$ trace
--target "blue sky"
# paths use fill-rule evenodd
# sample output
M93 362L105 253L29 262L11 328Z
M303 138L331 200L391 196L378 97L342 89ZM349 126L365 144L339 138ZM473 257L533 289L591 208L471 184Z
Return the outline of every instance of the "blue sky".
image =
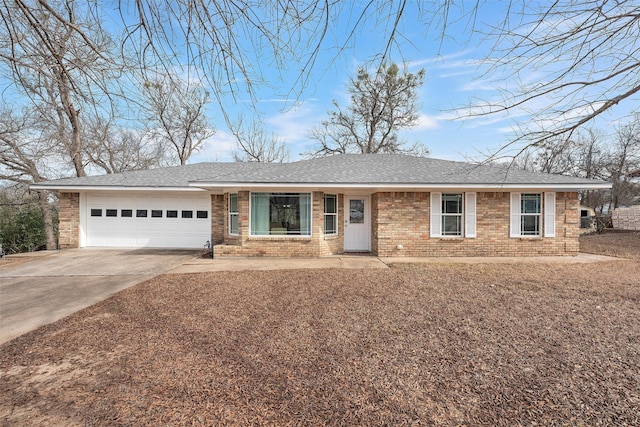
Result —
M482 80L478 63L487 53L490 46L471 38L465 22L449 27L449 37L442 44L437 31L423 28L418 22L417 15L409 12L402 24L402 33L407 39L400 45L402 56L396 52L391 59L397 63L406 63L410 72L415 72L422 68L426 70L426 80L419 93L421 107L419 124L412 129L402 132L401 137L411 143L417 140L428 147L432 157L454 160L476 158L503 145L508 139L504 129L510 125L508 119L486 118L470 120L455 120L473 98L494 96L495 87ZM291 159L295 160L313 148L313 142L307 138L308 129L324 120L334 98L342 106L347 106L348 98L345 89L349 76L380 51L382 40L366 27L358 35L352 46L336 59L333 50L322 50L308 86L298 99L285 96L288 88L287 82L295 78L297 70L293 63L281 82L275 72L264 71L266 80L275 83L273 88L264 87L259 90L257 107L266 131L284 140L291 153ZM218 132L200 152L192 157L191 162L215 160L228 161L236 144L216 106L212 105L209 111ZM231 100L225 106L230 115L243 114L245 122L255 114L248 100L235 103ZM483 11L483 15L491 16L494 6L489 5Z
M439 21L426 28L423 23L431 21L410 3L400 24L399 47L391 52L390 60L399 64L406 63L411 73L425 68L426 80L419 93L420 121L413 129L401 132L401 137L409 143L420 142L430 150L432 157L453 160L483 160L512 140L514 128L527 125L532 114L545 108L546 99L539 99L523 108L498 115L461 119L469 109L469 105L480 100L499 100L501 91L514 89L521 82L537 82L554 64L543 64L538 68L516 73L508 68L490 76L485 75L486 66L481 64L494 44L494 39L484 39L480 34L503 19L508 2L487 1L481 4L473 33L468 19L458 19L456 14L470 12L462 9L477 2L463 0L454 4L445 39L441 38ZM249 56L259 58L254 65L266 84L255 86L257 102L253 103L248 96L238 93L236 98L223 99L224 109L231 119L242 115L246 124L258 115L267 134L272 134L285 142L293 160L300 159L302 154L312 150L314 142L308 139L308 130L325 119L334 99L344 108L347 104L346 83L358 68L382 52L389 24L384 18L374 23L375 17L361 25L354 38L340 54L336 55L338 46L357 17L360 0L344 3L346 12L335 18L336 24L319 53L307 85L298 93L290 93L293 82L298 78L302 63L288 62L286 70L273 68L267 55L260 52L250 52ZM217 133L190 159L191 163L206 161L231 161L237 143L227 127L218 103L211 103L207 112ZM638 104L631 102L605 115L595 123L595 127L609 129ZM110 7L104 6L104 13L112 16L114 29L121 30L122 18L114 2ZM254 49L255 41L245 40L247 50ZM122 11L124 17L134 9L130 6ZM185 69L175 64L176 74ZM184 50L184 45L176 45L177 52Z
M406 62L413 73L423 67L426 72L426 81L419 94L421 105L420 122L415 128L402 132L401 136L410 143L419 141L428 147L432 157L453 160L482 160L513 140L515 128L526 126L534 113L544 110L552 102L539 98L522 108L498 115L462 119L471 104L483 100L499 100L501 91L514 89L522 82L536 82L557 64L542 64L534 69L517 72L507 68L496 74L486 75L486 66L481 65L493 46L494 40L471 31L468 19L452 20L447 27L447 36L443 41L436 22L430 29L421 25L418 10L407 10L401 23L402 40L399 51L394 51L390 58L397 63ZM286 142L293 161L312 149L314 143L307 138L308 129L325 119L334 99L346 107L348 99L344 89L348 79L360 66L380 52L383 45L380 27L374 29L372 22L367 22L351 45L336 59L335 50L327 49L321 52L312 74L310 83L297 99L286 96L290 82L296 78L300 65L294 63L283 73L270 72L268 66L262 68L264 78L273 85L259 89L257 107L267 133L272 133ZM235 143L215 105L210 111L218 132L201 152L192 157L191 161L230 160ZM489 1L481 5L474 29L484 32L504 18L506 3ZM604 115L594 123L595 127L608 131L630 111L628 104ZM248 101L230 101L224 106L230 116L242 113L247 121L255 112ZM333 37L339 39L344 36L340 31L349 27L349 21L354 16L341 16ZM458 2L461 9L476 2ZM516 145L506 154L517 152L520 147ZM551 27L558 23L547 23ZM568 111L567 116L576 112Z

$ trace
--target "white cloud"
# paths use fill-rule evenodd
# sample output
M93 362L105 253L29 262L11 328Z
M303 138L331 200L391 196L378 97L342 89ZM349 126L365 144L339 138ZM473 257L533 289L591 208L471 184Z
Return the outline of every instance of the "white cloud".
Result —
M411 128L417 130L424 130L435 129L439 128L439 121L438 116L433 116L421 113L418 117L418 121L417 125Z
M460 60L459 58L463 58L469 55L472 52L468 50L463 50L451 54L443 55L438 55L433 57L420 59L420 60L409 61L406 65L410 68L419 67L427 65L435 65L441 68L450 68L460 64L461 63L469 63L470 59L464 59Z
M217 130L215 134L206 140L201 149L190 158L190 163L217 161L233 161L233 152L236 148L236 141L234 136L230 133L225 131Z
M497 89L497 85L495 81L487 79L474 79L464 84L463 84L459 90L466 92L489 91L494 91Z
M265 122L276 136L283 139L288 143L295 143L307 140L308 130L319 123L323 119L308 105L304 105L279 113L266 119Z

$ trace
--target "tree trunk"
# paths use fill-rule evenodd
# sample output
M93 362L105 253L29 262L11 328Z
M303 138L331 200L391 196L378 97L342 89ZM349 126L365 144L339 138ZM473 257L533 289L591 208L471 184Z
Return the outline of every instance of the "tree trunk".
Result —
M64 70L60 69L57 71L58 77L58 88L60 96L60 101L64 109L72 131L71 140L69 143L69 152L77 177L82 177L86 176L84 165L82 158L82 139L79 112L75 107L72 100L70 85L69 80Z
M45 234L46 238L46 250L53 250L57 249L56 239L55 237L53 221L53 217L50 204L48 200L48 196L47 192L43 191L36 191L38 197L39 205L40 210L43 218Z

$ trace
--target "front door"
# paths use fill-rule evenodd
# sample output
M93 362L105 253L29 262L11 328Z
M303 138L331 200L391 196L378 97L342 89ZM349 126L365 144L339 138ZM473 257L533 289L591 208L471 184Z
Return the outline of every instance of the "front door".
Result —
M369 252L371 248L370 243L370 233L371 229L370 224L369 196L345 196L345 200L344 249L345 252Z

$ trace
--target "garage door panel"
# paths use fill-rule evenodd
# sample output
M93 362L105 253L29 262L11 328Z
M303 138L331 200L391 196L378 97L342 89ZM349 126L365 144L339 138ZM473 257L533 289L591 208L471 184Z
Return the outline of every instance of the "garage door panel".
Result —
M87 194L86 238L87 246L117 247L163 247L186 248L201 248L211 235L210 198L208 194L187 195L147 194L134 193L125 195L111 194ZM177 211L177 218L167 218L167 211ZM192 218L182 218L182 211L192 211ZM205 211L207 218L197 218L197 211ZM116 216L107 216L107 209L116 211ZM146 217L138 217L138 211L146 211ZM93 214L101 213L101 216L92 216L92 209L97 210ZM159 217L152 216L152 211L159 213ZM130 218L126 216L128 210L131 214Z

